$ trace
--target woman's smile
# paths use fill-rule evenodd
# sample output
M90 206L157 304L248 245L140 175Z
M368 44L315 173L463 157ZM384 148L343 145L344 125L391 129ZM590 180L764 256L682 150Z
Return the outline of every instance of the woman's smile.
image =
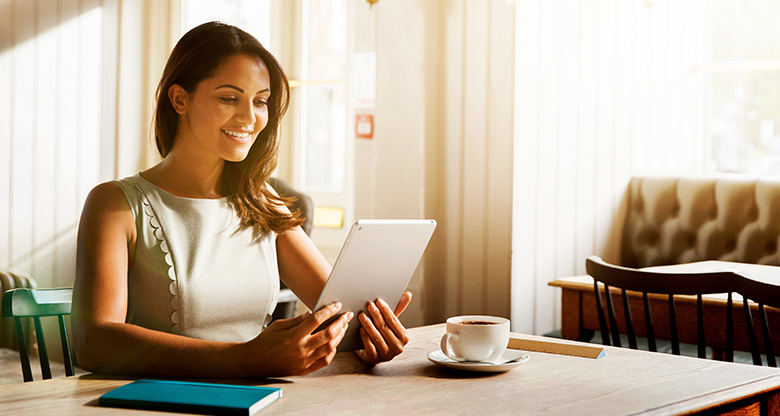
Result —
M232 130L222 129L221 131L230 139L241 144L246 144L251 142L253 137L253 131L241 130Z

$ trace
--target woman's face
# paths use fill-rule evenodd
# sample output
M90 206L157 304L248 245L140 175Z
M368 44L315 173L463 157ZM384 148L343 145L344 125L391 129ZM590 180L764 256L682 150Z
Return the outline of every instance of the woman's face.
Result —
M213 156L223 160L237 162L245 159L258 134L268 123L268 110L267 103L271 93L269 72L263 62L246 55L235 55L228 58L211 77L200 82L193 93L185 92L175 84L172 89L179 88L184 97L177 97L176 92L168 93L180 117L179 126L174 146L185 145L191 150L208 157Z

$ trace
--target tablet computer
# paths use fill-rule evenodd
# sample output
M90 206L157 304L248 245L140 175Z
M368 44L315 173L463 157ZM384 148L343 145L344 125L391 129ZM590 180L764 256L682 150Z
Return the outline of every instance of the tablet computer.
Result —
M357 317L360 312L366 312L367 303L381 297L391 308L395 308L417 267L437 224L435 220L358 220L352 226L314 309L315 311L325 306L337 301L342 303L342 309L338 315L325 322L322 327L336 319L340 314L351 311L355 314L338 348L339 351L362 349L363 345L359 332L360 323Z

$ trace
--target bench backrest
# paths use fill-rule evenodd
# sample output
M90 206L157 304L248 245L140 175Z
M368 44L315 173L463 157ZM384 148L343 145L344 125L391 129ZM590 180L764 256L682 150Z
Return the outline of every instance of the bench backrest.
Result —
M708 260L719 260L761 264L780 265L780 253L777 242L780 237L780 179L751 178L740 176L708 177L635 177L631 179L628 192L628 205L621 243L621 265L628 267L640 267Z

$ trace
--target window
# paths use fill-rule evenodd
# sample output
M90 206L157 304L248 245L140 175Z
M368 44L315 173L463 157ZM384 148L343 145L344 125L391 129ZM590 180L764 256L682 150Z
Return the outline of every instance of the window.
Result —
M757 174L780 174L780 26L776 22L776 16L780 15L780 3L775 0L752 0L746 1L716 0L711 3L711 63L705 67L710 71L711 85L711 107L709 128L711 140L711 171Z
M301 134L301 176L303 189L310 192L343 194L345 187L346 104L345 87L347 52L347 17L345 0L314 1L304 0L302 4L302 19L301 76L303 80L300 86L300 97L302 101Z
M237 26L248 32L260 41L264 46L269 47L271 35L271 0L183 0L181 17L182 21L182 35L197 25L211 21L219 21Z

